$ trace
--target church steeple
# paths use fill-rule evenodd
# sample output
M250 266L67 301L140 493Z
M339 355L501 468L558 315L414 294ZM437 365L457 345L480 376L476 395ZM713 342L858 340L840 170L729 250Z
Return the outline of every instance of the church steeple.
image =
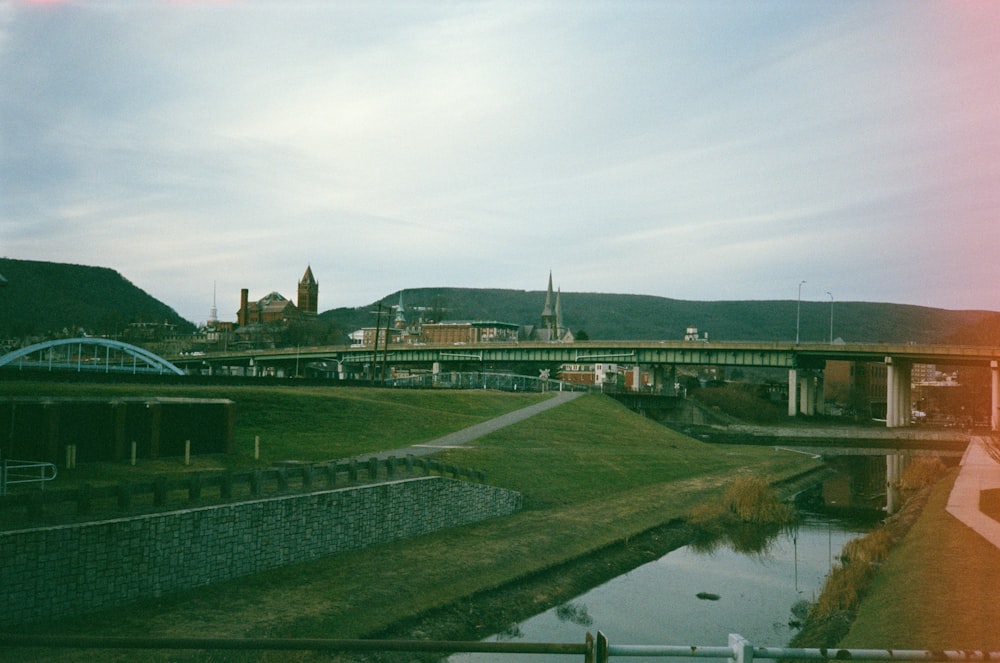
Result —
M297 307L302 313L318 314L318 289L319 285L312 273L311 266L307 266L306 270L298 285L298 290Z
M572 342L574 338L572 333L566 328L564 323L561 299L561 287L554 292L552 273L550 269L545 303L541 315L541 325L532 331L531 336L532 340L540 340L548 342Z
M542 328L552 330L554 330L557 323L555 310L553 306L553 290L552 273L550 269L548 285L545 303L541 315Z
M561 305L561 286L556 293L554 312L555 323L554 330L557 337L561 337L563 332L562 306Z

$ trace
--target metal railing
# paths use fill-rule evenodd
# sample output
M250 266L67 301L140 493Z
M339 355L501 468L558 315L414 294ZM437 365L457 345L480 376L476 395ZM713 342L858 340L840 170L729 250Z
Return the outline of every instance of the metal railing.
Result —
M76 488L52 489L44 493L21 491L8 494L3 482L8 470L0 463L0 511L5 517L4 522L36 521L43 516L50 522L71 514L125 514L137 511L164 511L198 503L225 503L291 493L305 493L342 487L434 475L485 484L486 475L483 471L457 466L434 459L408 455L404 457L370 458L366 461L355 459L322 463L307 463L255 469L237 473L227 471L191 472L177 478L159 475L148 481L122 481L117 484L95 486L84 484ZM20 467L43 465L51 468L51 475L45 477L45 481L55 478L56 467L48 463L29 463ZM40 480L36 473L33 479L15 479L8 483L23 483Z
M12 633L0 633L0 648L28 647L89 649L230 650L255 651L372 652L417 652L446 654L465 653L515 654L554 654L583 656L584 663L607 663L611 657L670 657L726 659L739 663L751 663L755 659L787 660L918 661L994 661L1000 658L1000 652L975 650L829 649L770 647L755 647L739 634L730 634L728 646L703 646L619 645L611 644L602 632L595 638L588 632L583 643L544 643L476 641L386 640L227 638L161 638L137 637L65 636Z
M438 388L465 389L485 389L515 392L587 391L589 386L545 378L494 372L440 372L438 373L423 373L386 379L383 386L424 389Z
M3 459L0 463L0 496L6 495L8 486L12 484L35 483L40 484L40 489L44 489L44 483L56 479L57 471L56 465L46 462Z

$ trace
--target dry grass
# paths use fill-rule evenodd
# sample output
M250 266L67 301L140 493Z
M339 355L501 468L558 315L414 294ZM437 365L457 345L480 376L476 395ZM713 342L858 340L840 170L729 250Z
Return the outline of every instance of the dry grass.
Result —
M703 527L714 527L711 523L718 522L723 526L737 524L765 525L770 524L786 525L794 521L795 509L782 501L768 481L759 476L741 475L729 483L719 502L698 505L691 513L690 520L693 524Z
M893 543L893 536L886 527L880 527L863 537L851 540L844 545L840 555L840 563L833 568L825 583L819 598L809 613L809 620L828 620L837 616L843 612L856 610L878 567L887 558Z
M735 551L746 554L756 554L764 551L782 530L793 526L797 518L795 509L782 501L769 482L760 476L742 475L729 482L718 501L701 503L691 509L688 520L695 527L695 538L691 545L703 552L710 552L722 545L727 545Z
M905 491L914 491L932 485L945 476L948 470L939 457L914 457L906 466L901 474L899 481L899 487Z
M930 490L927 502L909 532L893 549L891 556L882 563L857 611L857 617L846 636L839 642L839 646L864 648L885 647L919 649L1000 650L1000 603L995 599L1000 585L1000 550L948 513L945 508L956 472L952 472Z

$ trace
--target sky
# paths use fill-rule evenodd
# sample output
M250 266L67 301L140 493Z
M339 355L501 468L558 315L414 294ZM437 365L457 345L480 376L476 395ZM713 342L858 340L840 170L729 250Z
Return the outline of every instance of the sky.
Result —
M416 2L0 1L0 257L110 267L193 322L205 321L215 299L221 320L235 320L241 287L255 300L275 290L292 299L308 265L319 282L319 309L364 305L402 289L445 286L543 290L550 274L561 291L643 294L690 300L868 301L963 309L1000 309L1000 2L960 0L745 0Z

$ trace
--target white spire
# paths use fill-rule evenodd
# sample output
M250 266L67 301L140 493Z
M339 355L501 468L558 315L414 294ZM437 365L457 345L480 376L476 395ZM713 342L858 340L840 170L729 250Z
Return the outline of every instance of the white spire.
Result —
M208 323L211 325L218 321L218 315L216 301L216 283L217 282L213 281L213 302L210 311Z

